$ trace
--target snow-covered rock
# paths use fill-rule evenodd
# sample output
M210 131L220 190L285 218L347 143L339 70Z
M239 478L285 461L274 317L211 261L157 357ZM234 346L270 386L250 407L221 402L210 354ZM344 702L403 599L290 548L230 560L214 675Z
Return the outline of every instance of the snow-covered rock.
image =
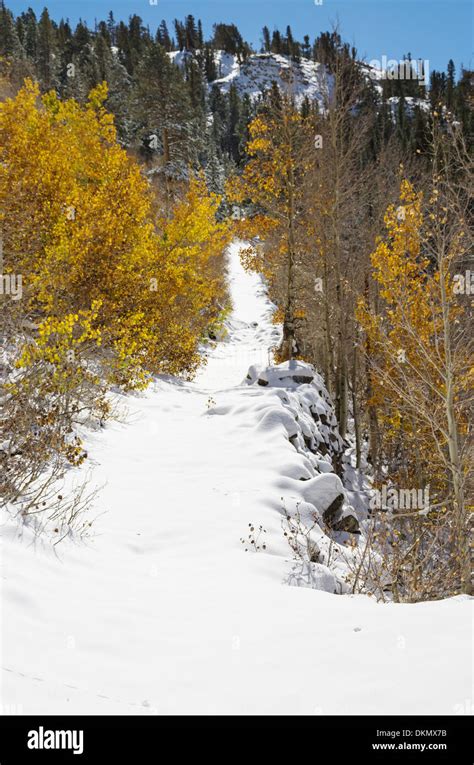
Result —
M339 433L332 403L322 378L311 365L299 360L292 360L278 365L262 367L253 364L249 369L246 379L247 384L277 389L276 394L284 408L279 410L281 420L285 419L287 432L295 448L302 454L311 455L311 462L317 471L326 473L332 471L331 460L335 463L342 460L345 444ZM290 413L293 421L290 425L284 410ZM329 457L329 462L324 458Z
M291 360L278 365L259 370L254 366L249 370L248 379L252 381L255 376L258 385L266 385L270 384L274 387L295 387L302 383L311 383L315 378L316 374L314 369L309 364L296 360Z

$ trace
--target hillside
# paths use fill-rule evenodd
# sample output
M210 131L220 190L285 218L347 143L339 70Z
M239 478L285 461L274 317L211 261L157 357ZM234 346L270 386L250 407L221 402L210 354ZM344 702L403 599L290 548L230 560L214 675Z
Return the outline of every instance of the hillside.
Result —
M275 82L283 89L290 89L299 104L305 97L312 101L316 101L322 109L325 101L330 94L331 84L331 78L324 66L316 62L304 60L298 63L293 62L286 56L275 54L257 54L250 56L244 63L239 64L236 57L221 52L217 54L218 67L222 75L216 80L210 83L210 87L215 86L227 93L232 84L236 87L239 96L249 95L251 99L256 99Z

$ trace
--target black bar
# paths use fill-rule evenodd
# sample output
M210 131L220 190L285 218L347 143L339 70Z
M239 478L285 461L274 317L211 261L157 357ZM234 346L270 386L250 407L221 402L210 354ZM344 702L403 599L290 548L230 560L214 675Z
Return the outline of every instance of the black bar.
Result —
M298 761L303 757L309 763L336 763L346 760L348 765L359 758L380 762L434 762L472 765L472 720L466 715L448 717L428 716L407 717L403 716L353 717L338 716L184 717L150 715L133 717L89 716L0 716L0 765L18 765L24 762L121 762L133 757L134 761L156 763L161 759L171 760L177 757L214 759L218 757L222 763L231 756L243 763L250 758L262 757L266 763L272 754L283 758ZM47 748L51 744L58 748Z

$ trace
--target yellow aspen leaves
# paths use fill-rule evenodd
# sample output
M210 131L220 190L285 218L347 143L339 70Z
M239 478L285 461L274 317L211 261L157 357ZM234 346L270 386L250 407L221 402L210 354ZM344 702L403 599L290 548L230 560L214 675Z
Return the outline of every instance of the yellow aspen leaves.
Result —
M215 219L221 199L208 193L203 179L190 180L188 190L169 216L157 221L150 186L137 165L118 143L113 118L104 107L108 86L103 83L92 91L85 106L72 100L62 101L52 92L40 97L38 86L28 80L15 97L0 104L0 221L6 264L24 277L23 311L39 325L34 352L29 346L22 355L22 363L30 364L38 353L55 366L63 353L93 343L105 377L126 387L142 387L150 373L162 372L191 374L199 363L199 340L226 305L223 252L228 242L227 226Z

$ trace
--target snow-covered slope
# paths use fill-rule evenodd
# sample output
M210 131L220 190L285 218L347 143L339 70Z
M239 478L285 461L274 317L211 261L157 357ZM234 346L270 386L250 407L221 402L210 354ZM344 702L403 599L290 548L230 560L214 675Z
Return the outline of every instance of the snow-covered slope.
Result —
M215 86L227 94L233 85L241 97L247 95L254 101L260 97L264 91L268 91L275 81L281 90L292 93L299 106L306 97L310 102L317 101L320 112L324 113L333 88L333 78L324 65L304 58L298 63L292 61L290 57L273 53L263 53L250 55L245 62L240 63L237 56L221 51L216 51L214 56L219 78L209 84L209 89ZM372 81L378 98L381 102L383 89L381 84L384 74L382 70L362 61L358 64L368 80ZM416 106L426 113L430 108L429 98L417 98L408 95L404 100L407 117L413 117ZM193 58L193 53L186 51L173 51L168 54L173 62L180 67L184 67L186 59ZM393 120L396 121L400 97L389 97L388 102Z
M221 51L216 51L215 60L219 78L209 84L210 90L214 85L227 93L233 84L240 96L247 95L254 100L271 88L273 82L277 83L281 89L291 92L299 105L306 96L311 101L317 100L322 111L332 87L332 79L323 65L303 58L300 63L293 62L289 57L273 53L252 54L245 62L240 63L237 56ZM192 53L185 51L174 51L168 54L177 66L183 67L186 59L192 57Z
M3 709L34 713L146 714L193 713L235 714L461 713L471 692L469 672L471 603L462 597L417 605L379 605L368 597L331 594L341 589L338 567L316 562L305 568L293 558L282 528L283 506L292 511L299 504L302 516L322 513L340 487L331 468L331 450L323 457L320 445L331 442L338 449L337 435L319 377L309 380L308 368L272 367L270 347L278 340L280 330L271 323L271 308L260 278L242 271L237 243L230 248L230 283L234 306L227 338L208 351L208 363L193 383L161 378L143 396L123 398L129 410L128 422L110 424L105 431L89 437L89 450L94 460L93 482L104 485L96 510L95 533L86 544L66 541L54 551L24 527L21 534L6 516L2 519L1 564L1 698ZM262 526L257 553L248 538ZM325 536L316 530L323 555Z
M252 55L240 66L235 57L224 54L219 63L221 70L219 79L212 83L227 93L231 85L235 86L240 96L247 94L252 99L256 99L276 81L281 89L290 91L299 104L306 96L311 101L318 101L322 110L327 99L331 83L331 79L323 65L303 58L300 63L293 62L286 56L270 53ZM228 58L233 58L232 64Z

